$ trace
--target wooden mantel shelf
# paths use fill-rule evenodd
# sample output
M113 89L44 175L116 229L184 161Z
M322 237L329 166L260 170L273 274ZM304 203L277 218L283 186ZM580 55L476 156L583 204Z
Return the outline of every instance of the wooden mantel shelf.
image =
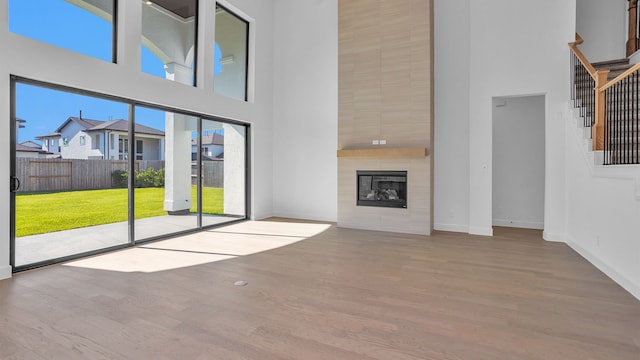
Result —
M422 158L427 156L428 152L426 148L413 147L409 148L393 148L381 147L379 148L346 149L338 150L337 153L337 157L342 158L349 157L376 158L374 157L382 158L386 157L409 158Z

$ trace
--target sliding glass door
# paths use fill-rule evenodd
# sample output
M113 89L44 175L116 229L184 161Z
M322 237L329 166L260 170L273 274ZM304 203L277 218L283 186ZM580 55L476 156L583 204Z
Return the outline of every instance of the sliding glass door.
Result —
M120 102L21 83L15 83L14 114L15 139L13 143L12 175L14 179L13 198L13 249L15 267L37 264L128 244L128 194L126 186L122 188L115 186L113 174L126 167L126 161L109 155L114 146L114 138L128 138L128 104Z
M131 246L138 242L148 241L247 218L247 126L173 109L162 108L75 90L21 79L12 81L13 93L12 119L14 131L11 156L12 197L11 210L12 265L17 271L107 250Z

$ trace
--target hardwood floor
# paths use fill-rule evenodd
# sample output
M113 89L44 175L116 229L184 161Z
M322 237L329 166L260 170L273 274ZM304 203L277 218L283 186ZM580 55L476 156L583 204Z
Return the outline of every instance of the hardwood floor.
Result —
M539 231L497 228L494 238L439 232L430 237L335 228L307 238L284 219L272 219L268 222L246 223L230 228L201 233L192 239L180 239L183 249L163 242L148 245L148 249L133 249L68 265L53 266L19 274L0 283L0 359L433 359L640 359L640 302L563 244L544 242ZM160 271L104 270L100 261L131 258L127 251L138 250L136 262L158 262L160 251L173 251L183 255L226 255L225 260L193 263ZM270 240L274 238L294 240L285 246L243 256L214 251L205 242ZM247 286L233 286L236 280L247 280Z

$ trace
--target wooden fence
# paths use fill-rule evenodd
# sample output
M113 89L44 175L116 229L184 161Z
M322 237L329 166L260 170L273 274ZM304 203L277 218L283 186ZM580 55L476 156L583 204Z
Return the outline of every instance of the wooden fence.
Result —
M117 170L123 171L127 169L127 161L119 160L93 160L71 159L56 159L24 158L16 157L16 175L21 183L19 192L58 191L101 189L111 188L115 185L112 180L112 173ZM203 186L222 188L224 184L224 161L203 161ZM164 161L156 160L136 160L135 164L136 170L140 171L150 168L157 170L164 168ZM192 185L196 185L196 163L192 162Z
M16 157L16 175L21 183L19 192L47 191L100 189L113 188L112 173L116 170L127 170L127 161L119 160L101 160L24 158ZM135 164L136 170L144 170L148 168L153 168L157 170L164 168L164 161L156 160L136 160Z
M208 160L202 162L203 164L202 170L203 184L204 187L224 188L224 160ZM196 185L197 177L197 167L196 169L197 162L192 162L192 185Z

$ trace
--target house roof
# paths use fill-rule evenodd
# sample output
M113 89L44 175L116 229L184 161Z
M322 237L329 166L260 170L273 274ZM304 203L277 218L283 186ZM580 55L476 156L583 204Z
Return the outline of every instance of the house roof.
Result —
M212 134L203 135L202 138L202 145L224 145L224 136L220 134L216 133L212 133ZM197 139L192 139L191 142L192 145L197 145Z
M38 144L32 141L25 141L18 144L21 145L29 147L32 147L37 149L41 149L41 145Z
M88 131L108 130L115 131L120 131L127 132L129 127L128 120L118 119L114 120L105 122L101 122L93 127L91 128L87 128ZM135 132L138 133L163 136L166 134L163 131L143 125L139 124L135 124Z
M121 119L106 121L97 120L75 117L70 117L56 129L54 133L39 136L35 139L40 139L50 137L58 137L61 135L61 131L71 122L75 122L84 128L88 131L106 131L104 130L128 132L128 121ZM140 124L135 124L135 132L139 134L145 134L162 136L166 135L163 131Z
M30 152L44 154L48 154L50 153L39 148L31 147L33 146L28 146L21 144L16 144L16 151L19 152Z
M61 135L60 133L56 132L47 134L43 135L37 136L34 138L38 139L41 139L53 137L60 137Z

